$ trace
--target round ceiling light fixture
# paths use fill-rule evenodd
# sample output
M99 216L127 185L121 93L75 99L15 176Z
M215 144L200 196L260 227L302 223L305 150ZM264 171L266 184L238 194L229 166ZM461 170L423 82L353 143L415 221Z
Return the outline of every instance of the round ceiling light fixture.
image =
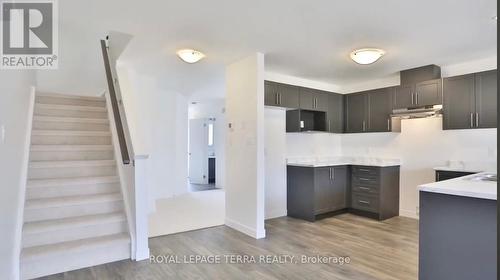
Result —
M205 56L206 55L199 51L191 49L183 49L176 52L180 59L181 59L185 62L190 64L195 63L199 61L205 57Z
M355 62L362 65L366 65L371 64L375 62L381 58L385 53L386 52L381 49L373 48L362 48L364 49L360 49L352 51L350 55L351 59Z

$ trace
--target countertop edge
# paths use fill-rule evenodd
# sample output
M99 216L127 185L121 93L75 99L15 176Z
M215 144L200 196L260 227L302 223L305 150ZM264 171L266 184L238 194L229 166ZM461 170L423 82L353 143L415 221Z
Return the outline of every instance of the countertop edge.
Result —
M419 186L419 191L435 193L458 196L474 198L492 200L497 200L497 195L483 193L471 192L458 191L446 189L442 189L434 187L431 187Z

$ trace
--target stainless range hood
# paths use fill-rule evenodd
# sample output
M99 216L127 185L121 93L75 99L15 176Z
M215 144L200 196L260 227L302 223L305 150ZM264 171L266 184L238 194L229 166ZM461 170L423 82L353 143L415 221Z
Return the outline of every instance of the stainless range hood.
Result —
M437 116L442 114L442 105L434 105L432 106L426 106L424 107L412 108L394 109L391 115L392 118L408 119L419 118L424 118Z

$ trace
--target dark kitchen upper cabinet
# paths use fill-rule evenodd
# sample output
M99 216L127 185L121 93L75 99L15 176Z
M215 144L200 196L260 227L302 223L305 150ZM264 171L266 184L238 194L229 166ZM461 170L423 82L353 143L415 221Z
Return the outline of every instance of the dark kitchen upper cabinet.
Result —
M269 81L265 81L265 105L270 106L275 106L289 108L299 108L299 87L295 86L278 83Z
M328 109L328 95L330 94L318 90L306 88L300 88L299 103L300 109L319 111L324 111L325 113Z
M389 88L385 88L373 90L368 92L368 131L373 132L387 132L391 131L391 120L390 115L392 112L392 99L395 88L391 87Z
M305 132L303 131L311 132L309 131L323 132L327 131L326 113L324 112L307 110L297 109L295 110L286 110L286 132Z
M400 85L402 86L397 86L395 89L393 100L394 100L394 107L395 109L408 108L415 107L414 100L414 86L412 85Z
M462 129L485 128L497 128L497 70L488 71L446 78L443 81L443 92L444 96L443 109L443 129Z
M265 89L264 93L265 99L265 105L270 106L279 106L278 97L277 87L277 83L276 83L269 81L265 81L265 85L264 89Z
M442 79L436 79L417 83L415 86L415 104L420 107L422 106L437 105L443 103L442 98Z
M349 94L345 97L345 132L349 133L353 133L364 132L367 130L366 116L367 110L367 94L363 93L355 93Z
M473 128L474 124L475 98L474 93L475 89L474 82L474 74L467 74L469 75L464 75L446 78L443 81L444 104L443 105L443 129L462 129Z
M328 95L328 100L327 123L327 131L333 133L342 133L344 130L344 102L343 100L344 96L340 94L332 93Z
M393 100L395 109L410 108L434 105L442 104L442 92L441 79L436 79L408 85L403 85L396 87Z
M492 70L490 71L481 72L475 74L475 111L476 113L475 118L475 122L476 128L497 128L497 70Z

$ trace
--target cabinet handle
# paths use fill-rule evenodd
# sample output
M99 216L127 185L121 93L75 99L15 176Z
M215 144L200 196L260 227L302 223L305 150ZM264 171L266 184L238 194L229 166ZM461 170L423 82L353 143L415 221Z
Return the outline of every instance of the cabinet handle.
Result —
M367 169L363 169L361 168L357 170L360 170L358 171L368 172L371 170Z
M418 96L419 96L417 91L416 93L415 91L415 105L418 105Z
M476 111L476 121L475 119L476 123L476 127L479 127L479 115Z
M365 187L359 187L360 189L365 190L369 190L369 188Z
M328 120L328 131L331 132L331 120Z
M470 113L470 126L471 128L474 127L473 118L473 113Z
M413 106L414 102L414 94L415 93L411 92L411 103Z
M367 201L362 200L358 200L358 202L364 204L369 204L367 205L371 204Z
M329 178L331 181L332 175L331 172L332 174L332 170L330 167L329 170Z
M275 104L278 105L279 105L279 94L277 93L275 93Z
M359 180L365 181L369 181L371 179L363 178L360 177Z
M364 120L363 122L363 131L367 130L366 129L366 125Z
M333 182L335 178L334 169L334 168L330 168L331 170L331 179Z
M387 130L390 131L391 130L390 125L390 118L388 118L387 121Z
M280 92L279 97L279 102L281 106L282 104L282 95Z

